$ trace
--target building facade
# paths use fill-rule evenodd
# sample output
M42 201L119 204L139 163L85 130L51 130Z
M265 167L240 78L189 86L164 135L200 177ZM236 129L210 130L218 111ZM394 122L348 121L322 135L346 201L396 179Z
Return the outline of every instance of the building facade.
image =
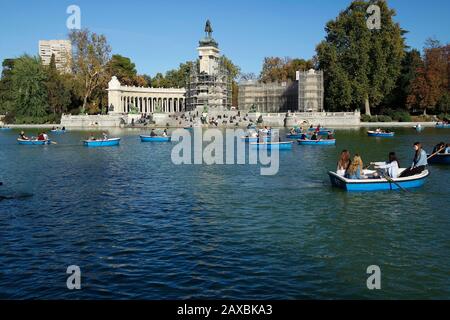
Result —
M294 112L298 110L298 86L297 82L285 83L271 83L267 84L257 81L246 81L239 84L239 90L238 103L239 109L249 112L266 112L270 113L287 112L289 111Z
M55 59L57 71L70 73L71 71L70 63L72 58L72 45L70 40L39 40L39 55L44 65L50 65L52 55L55 55Z
M170 113L185 112L185 102L186 90L183 88L154 88L136 87L122 86L118 79L114 76L109 83L107 91L108 91L108 103L109 109L108 111L109 115L135 113L145 114L154 113Z
M221 60L220 52L218 43L212 37L213 30L209 21L207 21L205 28L206 37L199 42L198 52L199 58L198 62L191 71L187 80L186 95L186 106L187 110L194 110L198 108L218 111L230 109L232 101L232 95L231 78L227 70Z
M323 86L323 71L316 71L312 69L306 72L297 72L297 80L289 83L263 83L259 81L244 81L239 84L239 94L238 101L239 109L248 111L273 113L284 112L323 112L324 93Z
M318 71L311 69L309 71L301 72L297 72L298 88L298 110L301 112L320 112L324 111L324 84L323 71L320 70Z

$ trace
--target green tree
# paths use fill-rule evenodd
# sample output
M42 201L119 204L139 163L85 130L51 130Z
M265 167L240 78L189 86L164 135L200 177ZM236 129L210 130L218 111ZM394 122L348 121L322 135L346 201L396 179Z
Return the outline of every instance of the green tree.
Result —
M342 11L336 19L328 22L325 29L327 34L326 38L317 48L319 68L325 71L325 87L326 101L335 107L341 109L350 107L357 108L364 106L366 114L371 115L370 107L377 107L394 88L401 71L401 64L404 54L405 46L403 36L404 32L397 23L392 20L396 12L389 8L385 0L371 0L367 1L357 0L352 2L346 10ZM381 29L370 29L367 24L369 17L367 10L370 5L376 5L380 8L381 16ZM348 98L335 100L337 88L332 88L331 85L336 85L336 80L330 77L338 76L346 82L341 85L342 94L346 95L350 92L351 100L350 105L344 105Z
M12 71L14 67L15 59L5 59L2 64L3 70L2 68L2 73L0 83L0 115L8 114L7 113L12 110L12 105L14 100L12 86Z
M135 79L137 76L137 72L135 64L129 58L116 54L114 54L108 63L107 67L107 71L110 76L116 76L121 83L125 85L131 85L129 86L135 85Z
M383 105L388 107L392 109L407 109L407 99L410 94L412 89L412 85L417 76L417 72L419 68L423 67L423 62L419 51L414 49L406 52L401 64L401 73L397 81L397 83L393 91L388 95L383 103Z
M47 78L46 81L46 86L48 94L48 103L50 110L49 110L54 116L59 115L68 110L68 108L71 102L71 96L69 88L67 88L65 83L62 77L59 73L56 67L55 55L52 55L50 65L46 69Z
M194 66L194 63L189 61L189 62L184 63L180 64L178 69L168 71L165 76L165 85L169 87L180 88L184 87L186 86L186 82Z
M47 115L48 105L48 93L45 84L47 77L41 62L38 58L26 55L16 59L12 73L12 87L14 100L13 103L13 111L17 116L32 117L43 117Z
M265 83L295 81L296 79L296 71L304 71L313 68L313 63L311 60L297 59L299 58L292 59L288 57L283 58L277 57L266 57L264 60L262 70L260 77L261 81Z
M73 30L69 35L74 50L73 59L73 70L78 81L83 84L81 113L84 113L87 108L89 103L92 102L91 111L94 112L98 110L97 101L90 101L96 91L100 90L100 94L106 95L106 91L108 79L107 67L110 60L111 48L104 35L98 35L86 29L82 30Z
M241 71L240 67L234 64L231 59L230 59L225 56L221 56L220 62L225 68L227 70L229 75L231 79L232 101L232 105L237 107L238 103L238 96L239 92L237 80L241 72Z

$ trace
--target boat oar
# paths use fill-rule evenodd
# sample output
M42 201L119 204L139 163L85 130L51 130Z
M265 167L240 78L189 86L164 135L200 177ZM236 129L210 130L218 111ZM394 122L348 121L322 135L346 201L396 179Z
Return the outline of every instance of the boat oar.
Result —
M405 192L409 193L409 191L401 186L401 185L396 182L390 177L387 175L382 176L390 183L395 185L400 189Z
M59 144L58 143L54 141L50 141L51 144L55 145Z
M433 154L428 157L427 160L429 160L438 154L446 148L446 146L443 147L439 150Z

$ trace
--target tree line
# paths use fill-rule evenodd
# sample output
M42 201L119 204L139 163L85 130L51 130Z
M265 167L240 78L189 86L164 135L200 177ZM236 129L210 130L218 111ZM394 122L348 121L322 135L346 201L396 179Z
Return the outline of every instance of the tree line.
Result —
M296 81L296 71L303 71L311 68L324 70L325 106L326 111L352 111L360 108L368 117L373 113L391 115L397 113L446 114L450 113L449 66L450 45L431 39L426 42L423 52L407 47L405 37L408 32L393 20L397 12L390 8L385 0L355 0L336 17L325 25L326 37L316 48L316 54L312 59L269 57L264 58L261 72L258 76L252 73L242 73L240 68L224 55L221 59L232 79L233 105L237 106L238 96L238 80L258 80L265 83ZM3 68L0 83L0 114L7 114L7 120L20 123L57 121L62 113L77 113L104 114L108 111L106 86L114 74L123 85L166 88L171 87L184 87L192 69L197 67L198 61L189 61L180 64L178 68L151 76L138 74L135 65L129 58L113 53L106 37L87 30L78 30L68 34L74 50L70 63L71 73L61 73L56 68L54 56L49 66L44 66L39 58L27 55L3 61ZM367 10L370 5L377 5L380 9L380 29L368 29L367 20L369 16Z
M50 123L58 122L63 113L80 114L107 114L108 108L107 86L112 76L117 76L122 85L164 88L185 87L188 76L197 63L190 61L180 64L179 68L169 71L164 74L158 73L153 77L146 75L139 75L136 69L136 65L128 58L118 54L112 54L112 49L104 35L99 35L86 29L72 31L69 35L73 49L73 55L67 66L72 72L57 71L55 57L53 55L48 66L44 65L39 57L24 55L14 59L5 59L2 64L3 68L0 81L0 114L6 115L6 122L11 123ZM229 58L223 56L221 61L229 72L232 79L232 87L237 100L237 78L241 71Z

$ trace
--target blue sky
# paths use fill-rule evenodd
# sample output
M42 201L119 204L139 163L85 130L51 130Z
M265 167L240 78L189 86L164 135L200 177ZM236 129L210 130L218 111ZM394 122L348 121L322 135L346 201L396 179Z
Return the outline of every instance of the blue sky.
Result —
M69 0L16 0L12 1L0 0L0 59L19 56L24 53L38 54L38 40L66 38L67 6L74 4L81 8L82 18L82 26L106 35L115 53L130 57L136 64L139 72L152 75L175 68L182 62L195 59L198 40L204 35L203 30L206 19L210 19L213 26L215 39L219 42L222 52L242 68L243 72L260 72L263 58L267 56L284 56L306 58L311 58L315 52L315 47L325 36L324 27L327 21L334 18L349 4L351 0L206 0L166 1L140 0ZM410 32L407 36L408 45L422 50L425 39L432 35L443 42L449 42L450 20L450 0L389 0L389 5L397 11L396 21L400 22L402 27Z

